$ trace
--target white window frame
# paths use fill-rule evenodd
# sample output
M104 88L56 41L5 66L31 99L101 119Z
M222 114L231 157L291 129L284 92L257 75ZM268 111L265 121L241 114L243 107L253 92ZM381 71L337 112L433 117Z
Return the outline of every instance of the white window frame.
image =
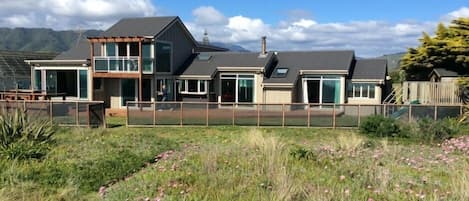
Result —
M319 103L317 104L323 104L323 81L327 80L338 81L340 82L341 81L341 77L339 76L337 76L333 78L328 76L320 75L315 75L313 76L307 76L303 78L303 95L304 103L309 103L308 96L308 87L307 81L314 80L319 81ZM345 93L341 91L341 94Z
M219 86L219 94L223 93L222 92L222 83L221 83L223 79L229 79L233 80L234 79L236 84L235 85L235 103L239 103L238 99L239 97L238 98L239 91L238 93L240 75L245 75L254 76L251 78L242 78L244 79L253 80L253 99L252 103L254 103L256 102L257 92L256 87L257 85L256 80L256 76L255 74L245 73L220 73ZM235 77L224 78L222 77L225 76L233 76Z
M196 80L197 82L197 91L195 92L189 92L188 87L189 80L179 80L180 83L179 88L179 93L184 94L200 95L204 95L207 94L208 88L208 81L206 80ZM202 82L203 84L204 82L204 86L203 88L200 86ZM182 84L183 83L185 84Z
M360 83L354 82L356 83L351 83L352 87L351 97L350 95L348 96L349 98L360 99L375 99L376 97L376 91L375 84L373 83ZM363 85L366 85L367 89L367 92L366 97L364 94ZM374 92L373 96L375 97L370 97L371 93L370 94L370 89L372 89L372 87ZM360 96L355 96L355 93L358 89L359 91ZM360 85L359 87L355 85Z

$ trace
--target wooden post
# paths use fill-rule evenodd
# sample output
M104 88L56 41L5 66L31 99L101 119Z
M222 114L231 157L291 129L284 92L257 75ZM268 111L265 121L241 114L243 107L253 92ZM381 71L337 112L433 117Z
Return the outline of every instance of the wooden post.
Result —
M409 124L411 122L412 118L412 104L409 104L408 117Z
M209 124L209 102L206 102L206 125L208 128Z
M150 103L152 104L153 116L153 126L157 125L156 124L156 103L154 102Z
M90 42L90 54L91 52L90 59L90 71L91 82L89 91L91 89L90 100L94 100L94 90L93 92L94 86L94 42Z
M260 125L260 106L261 105L257 104L257 127L261 126Z
M434 106L434 121L436 121L438 117L437 111L438 109L436 103Z
M101 102L100 104L102 109L103 121L103 128L107 128L107 124L106 120L105 109L104 102Z
M129 110L128 101L126 104L126 127L130 126L129 125Z
M138 91L138 100L141 101L142 101L142 78L143 74L142 55L142 42L141 39L138 43L139 50L138 65L139 73L138 84L139 82Z
M76 125L79 126L79 102L77 101L75 102L76 112L76 116L75 114L76 121Z
M90 112L91 108L90 110L90 104L87 104L87 108L86 106L87 112L87 127L90 128L91 128L91 123L90 125L91 121L90 123L91 119L90 116Z
M332 124L334 125L332 125L335 130L336 126L336 105L334 102L333 107L333 116L332 119L333 117L332 121L333 120Z
M180 102L180 125L182 128L183 124L183 102Z
M49 104L50 106L49 110L50 120L53 121L53 105L52 100L49 100Z
M232 126L236 125L235 124L235 103L233 103L232 106Z
M307 127L308 127L312 126L310 125L311 117L311 113L310 104L307 104Z
M357 121L358 128L360 126L361 120L361 113L360 115L361 106L362 105L358 104L357 109L358 123Z
M285 127L285 104L282 104L282 127Z

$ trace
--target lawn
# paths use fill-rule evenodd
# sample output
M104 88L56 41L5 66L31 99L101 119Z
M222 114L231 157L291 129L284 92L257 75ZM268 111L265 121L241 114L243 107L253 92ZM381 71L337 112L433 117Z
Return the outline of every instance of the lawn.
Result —
M0 161L0 200L147 200L233 200L366 200L370 199L377 200L469 200L469 159L468 152L448 150L449 145L427 144L399 139L390 140L370 138L360 135L354 130L299 128L265 128L215 127L128 128L116 125L123 123L123 119L110 119L115 127L106 129L83 129L73 128L61 129L56 137L56 145L43 161Z

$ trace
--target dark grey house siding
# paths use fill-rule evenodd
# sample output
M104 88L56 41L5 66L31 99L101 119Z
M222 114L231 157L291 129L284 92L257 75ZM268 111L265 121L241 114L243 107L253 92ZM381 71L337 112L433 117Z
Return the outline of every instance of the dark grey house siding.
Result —
M186 34L184 29L180 23L176 21L173 25L160 36L155 40L167 41L172 43L173 53L172 57L173 73L178 71L178 70L183 64L191 55L195 45L191 38Z

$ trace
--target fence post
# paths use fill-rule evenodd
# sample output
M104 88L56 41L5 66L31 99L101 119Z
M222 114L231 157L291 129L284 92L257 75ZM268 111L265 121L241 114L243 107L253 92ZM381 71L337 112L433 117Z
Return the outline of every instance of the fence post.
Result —
M153 117L153 127L155 127L156 123L156 103L154 102L152 102Z
M184 126L183 125L183 102L180 102L180 127Z
M206 125L208 128L209 124L209 102L207 102L206 105Z
M258 102L257 107L257 127L261 126L260 125L260 106Z
M307 104L307 127L308 127L312 126L310 125L311 117L311 111L310 104Z
M385 102L383 105L383 117L384 117L388 116L386 115L387 111L387 105Z
M282 127L285 127L285 104L282 104Z
M102 115L103 119L103 128L107 128L106 116L104 102L103 102L99 105L101 105L102 113L103 117Z
M26 112L27 112L26 105L26 100L23 100L23 111Z
M434 106L434 121L436 121L438 116L437 112L437 108L438 110L436 103Z
M462 116L464 112L463 111L464 106L461 104L460 107L460 115L458 116Z
M408 111L409 115L408 113L408 118L409 124L411 122L412 118L412 104L409 104L409 109Z
M235 103L232 103L232 126L236 125L235 124Z
M361 115L360 114L361 106L359 103L358 105L357 108L358 106L357 110L358 120L357 125L359 128L361 121Z
M333 107L333 118L332 116L333 120L332 124L333 123L333 125L332 125L334 130L336 127L336 105L334 102Z
M50 105L49 111L50 121L53 121L53 105L52 100L49 100L49 107Z
M76 125L79 126L80 125L79 120L79 103L77 100L75 104L76 110L76 114L75 115L76 121Z
M126 127L130 126L129 125L129 102L126 102Z

